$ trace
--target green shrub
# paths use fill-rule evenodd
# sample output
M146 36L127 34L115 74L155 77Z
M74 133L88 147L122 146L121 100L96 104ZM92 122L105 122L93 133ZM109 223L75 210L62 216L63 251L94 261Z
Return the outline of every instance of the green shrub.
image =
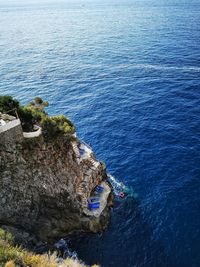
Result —
M61 116L56 116L50 117L46 116L42 118L41 122L41 126L45 135L48 137L54 137L58 135L61 135L72 134L75 132L75 128L71 121L64 116L65 115L59 115Z
M0 262L1 264L5 264L7 261L14 260L16 262L20 262L23 255L23 250L19 247L15 247L11 245L7 244L0 244Z
M11 97L11 96L6 95L4 96L0 96L0 112L5 113L9 112L9 113L10 115L14 115L14 116L16 115L14 109L18 109L19 107L19 102ZM8 111L12 111L10 112Z
M10 243L12 243L13 239L13 235L12 237L11 233L8 232L1 228L0 229L0 240L2 240L6 241Z
M36 104L41 105L43 102L42 98L38 97L34 97L36 98L34 100Z
M37 109L40 110L44 110L44 108L49 106L49 105L48 101L43 101L43 99L39 97L35 97L34 101L32 101L27 105L32 106L33 106Z
M50 118L50 117L47 116L45 117L41 120L41 124L40 124L42 128L43 132L46 137L54 137L59 134L60 134L60 130L59 130L58 126L55 121Z

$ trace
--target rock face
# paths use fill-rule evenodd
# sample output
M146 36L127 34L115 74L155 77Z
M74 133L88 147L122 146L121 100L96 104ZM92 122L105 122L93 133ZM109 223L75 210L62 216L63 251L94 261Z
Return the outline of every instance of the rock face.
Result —
M52 241L64 236L69 233L77 231L89 231L96 232L105 228L109 221L110 214L106 199L105 207L99 216L95 216L91 213L87 213L87 198L96 185L106 178L105 165L97 160L89 147L84 144L80 145L85 149L79 150L80 141L76 138L71 136L59 138L52 140L44 140L42 135L36 138L24 138L20 134L19 125L17 129L10 129L14 132L6 132L0 133L0 224L12 228L29 233L32 233L44 241ZM13 138L13 134L15 137L17 132L17 138Z

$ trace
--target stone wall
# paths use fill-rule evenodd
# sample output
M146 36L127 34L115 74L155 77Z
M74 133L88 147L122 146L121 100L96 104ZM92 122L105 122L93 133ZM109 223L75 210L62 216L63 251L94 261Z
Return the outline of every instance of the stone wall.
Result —
M20 120L18 119L15 120L8 123L4 126L1 126L0 133L0 145L3 146L9 146L10 144L14 144L18 142L22 142L23 140L23 132Z

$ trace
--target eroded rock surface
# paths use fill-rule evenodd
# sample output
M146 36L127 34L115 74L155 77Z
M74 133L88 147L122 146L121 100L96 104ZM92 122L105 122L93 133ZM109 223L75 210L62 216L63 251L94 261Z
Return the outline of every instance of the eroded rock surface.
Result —
M105 228L109 221L110 212L107 204L98 216L93 216L92 213L85 214L84 211L87 207L87 199L95 185L106 178L105 165L97 161L93 153L87 157L87 155L82 159L75 147L78 146L80 140L68 137L45 141L42 136L31 139L20 138L10 142L6 141L6 133L0 138L0 224L23 231L34 234L42 240L49 241L62 237L69 233L76 231L89 231L96 232Z

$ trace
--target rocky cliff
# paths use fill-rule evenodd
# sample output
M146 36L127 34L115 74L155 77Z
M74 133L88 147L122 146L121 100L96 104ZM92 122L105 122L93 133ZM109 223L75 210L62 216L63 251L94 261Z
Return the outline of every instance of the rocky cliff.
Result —
M90 147L82 143L73 135L45 140L42 135L31 138L24 138L21 126L16 126L19 127L0 133L0 225L9 228L13 231L33 234L43 241L52 241L75 231L89 231L96 232L105 228L108 223L110 214L108 204L108 200L111 195L111 189L106 179L105 165L97 160ZM87 205L87 199L96 185L103 182L104 188L104 192L101 197L101 205L98 212L89 211Z

